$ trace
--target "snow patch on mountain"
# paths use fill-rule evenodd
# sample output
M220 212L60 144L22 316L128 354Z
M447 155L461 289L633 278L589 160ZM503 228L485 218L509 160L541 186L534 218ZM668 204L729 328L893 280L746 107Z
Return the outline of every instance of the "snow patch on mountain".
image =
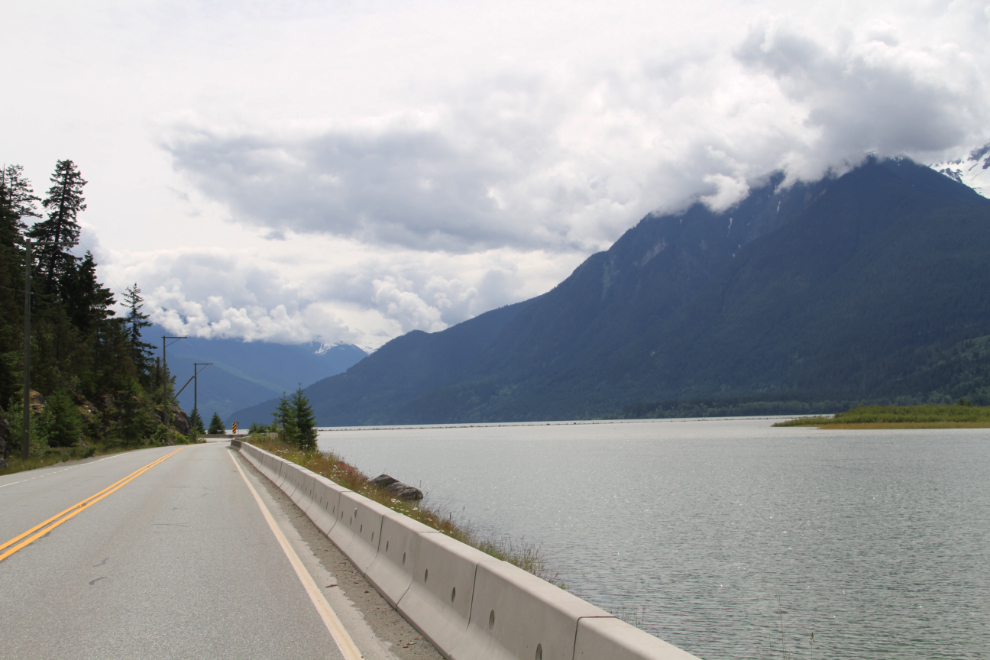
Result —
M966 158L957 159L930 165L931 168L947 176L968 186L984 197L990 198L990 142L982 147L972 150Z

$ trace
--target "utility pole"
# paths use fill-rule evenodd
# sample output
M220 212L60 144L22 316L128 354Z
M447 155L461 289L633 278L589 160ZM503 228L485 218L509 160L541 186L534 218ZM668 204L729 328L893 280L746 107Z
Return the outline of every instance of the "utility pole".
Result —
M163 411L165 418L167 431L170 431L170 412L167 397L167 369L166 348L168 344L167 340L176 340L170 343L183 339L188 338L187 336L171 336L163 335L163 353L162 360L163 364L162 373L163 405Z
M29 445L30 423L30 340L31 272L32 252L30 239L25 239L25 279L24 302L24 390L22 458L27 461L30 449Z

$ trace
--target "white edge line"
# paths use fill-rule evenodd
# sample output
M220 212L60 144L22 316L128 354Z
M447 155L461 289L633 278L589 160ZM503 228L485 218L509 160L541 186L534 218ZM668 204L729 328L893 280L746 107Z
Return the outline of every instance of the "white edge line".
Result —
M263 514L265 519L300 580L337 646L346 660L359 660L363 657L360 652L299 558L280 529L269 511L247 478L234 456L230 454L231 459L247 485Z

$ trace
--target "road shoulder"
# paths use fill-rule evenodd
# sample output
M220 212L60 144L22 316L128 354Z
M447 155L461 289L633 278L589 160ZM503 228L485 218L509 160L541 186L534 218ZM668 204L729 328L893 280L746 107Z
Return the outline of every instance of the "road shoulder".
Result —
M431 644L389 605L333 544L309 519L299 507L234 449L230 449L296 552L365 658L372 660L443 660L441 656Z

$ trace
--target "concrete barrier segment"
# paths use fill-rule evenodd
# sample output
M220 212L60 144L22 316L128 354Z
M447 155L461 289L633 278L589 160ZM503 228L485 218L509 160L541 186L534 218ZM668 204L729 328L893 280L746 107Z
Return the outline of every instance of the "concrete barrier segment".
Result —
M312 490L314 473L304 468L297 467L298 475L295 477L296 489L291 498L295 504L304 510L308 507L312 500Z
M339 503L341 490L330 487L331 482L323 477L317 475L314 481L314 495L311 504L305 509L305 513L324 534L328 535L337 520L331 511L336 509Z
M699 660L697 657L624 622L615 618L582 618L578 623L574 660Z
M275 476L274 482L278 487L284 491L287 490L282 486L286 481L288 474L287 470L288 462L278 457L273 456L274 459L273 472Z
M443 534L418 534L419 547L414 558L413 579L405 593L398 602L398 611L437 648L447 659L467 631L471 613L476 571L479 565L503 562Z
M397 512L390 510L383 516L378 554L368 568L366 577L394 608L412 583L415 563L420 544L419 537L424 534L440 534L436 530Z
M479 564L476 575L470 622L467 632L453 649L451 655L454 660L514 660L535 658L539 660L573 660L578 621L586 617L613 617L609 613L507 562L487 563Z
M292 500L296 490L297 490L301 467L282 459L281 467L282 481L278 485L281 490Z
M362 574L366 573L368 568L378 554L383 519L390 509L354 492L341 493L340 506L344 515L335 526L347 525L351 533L350 541L345 546L338 546Z

